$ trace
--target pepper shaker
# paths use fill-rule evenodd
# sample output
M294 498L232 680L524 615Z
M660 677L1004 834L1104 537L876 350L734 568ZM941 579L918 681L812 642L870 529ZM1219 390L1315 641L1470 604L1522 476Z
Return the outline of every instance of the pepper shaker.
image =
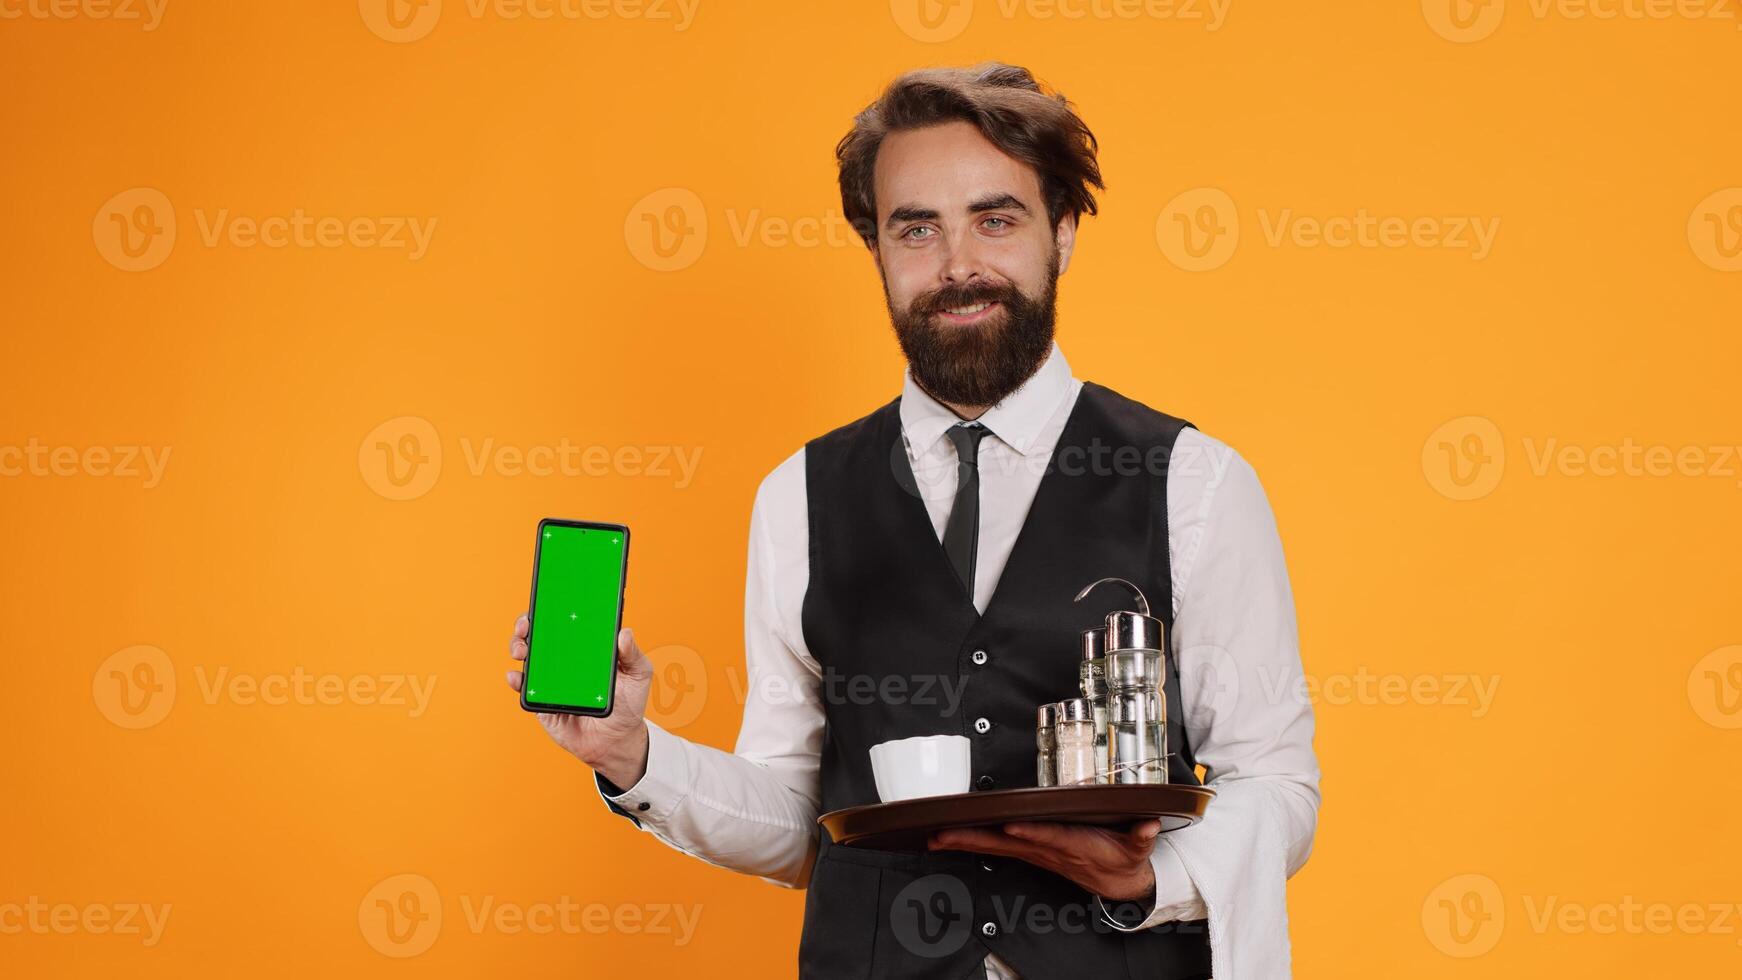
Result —
M1036 743L1037 747L1037 786L1043 787L1057 786L1056 751L1056 727L1058 716L1058 703L1040 704L1037 713Z

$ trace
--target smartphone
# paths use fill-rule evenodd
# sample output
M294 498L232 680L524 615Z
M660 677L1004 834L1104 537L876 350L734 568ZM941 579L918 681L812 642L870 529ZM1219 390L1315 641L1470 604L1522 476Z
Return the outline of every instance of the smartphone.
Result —
M622 524L546 519L538 523L531 594L528 607L529 632L521 704L524 710L607 717L613 709L616 671L616 637L620 630L627 571L629 528Z

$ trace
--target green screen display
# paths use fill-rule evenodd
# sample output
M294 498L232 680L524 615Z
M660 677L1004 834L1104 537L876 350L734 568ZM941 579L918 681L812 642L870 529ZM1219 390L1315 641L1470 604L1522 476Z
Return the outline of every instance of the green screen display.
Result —
M545 524L540 533L526 683L526 700L530 703L602 710L610 709L625 548L625 534L619 530Z

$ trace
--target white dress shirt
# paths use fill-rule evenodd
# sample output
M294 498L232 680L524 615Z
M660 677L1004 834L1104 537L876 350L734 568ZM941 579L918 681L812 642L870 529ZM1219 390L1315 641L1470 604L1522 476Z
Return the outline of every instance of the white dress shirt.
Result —
M1284 883L1310 855L1320 797L1311 705L1306 698L1292 597L1274 517L1253 469L1229 447L1191 427L1180 432L1169 463L1167 493L1174 624L1171 651L1179 666L1184 729L1209 786L1218 792L1199 825L1161 836L1153 853L1157 903L1138 930L1171 921L1207 918L1217 980L1288 976L1289 960ZM820 667L807 648L800 615L808 581L808 510L803 448L764 478L752 509L746 591L747 700L735 754L691 742L648 722L649 754L645 776L619 795L601 794L664 843L708 862L791 887L804 887L814 858L824 720ZM992 433L980 443L980 518L974 602L982 613L993 594L1056 442L1082 388L1056 345L1034 377L979 419ZM912 468L940 543L956 486L955 450L943 432L961 419L917 386L908 372L899 412ZM989 957L989 977L1014 978L1011 968Z

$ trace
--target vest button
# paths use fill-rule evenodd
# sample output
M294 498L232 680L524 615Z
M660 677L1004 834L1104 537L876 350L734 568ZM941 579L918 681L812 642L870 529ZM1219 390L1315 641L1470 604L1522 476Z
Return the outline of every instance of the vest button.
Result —
M981 775L976 782L977 788L981 790L988 790L992 788L994 784L994 779L989 775Z
M974 723L974 728L977 733L984 734L988 732L992 726L990 721L984 717L980 717Z
M998 928L995 923L988 921L981 926L981 931L983 935L989 938L997 936Z
M989 658L986 650L975 650L971 655L972 662L976 665L985 665Z

